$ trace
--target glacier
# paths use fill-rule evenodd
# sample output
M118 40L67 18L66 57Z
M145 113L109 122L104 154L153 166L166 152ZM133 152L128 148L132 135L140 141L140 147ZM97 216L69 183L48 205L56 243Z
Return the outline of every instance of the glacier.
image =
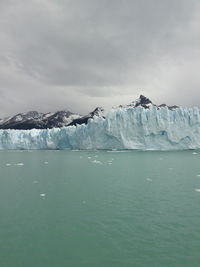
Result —
M70 126L66 127L40 130L36 129L28 130L0 130L0 150L15 149L78 149L82 150L89 149L96 149L117 150L128 149L151 150L165 150L200 149L200 109L196 107L192 108L177 108L171 111L167 106L159 108L153 105L148 108L139 106L135 108L131 107L123 108L118 108L110 110L104 117L100 116L95 116L87 121L88 123L75 126Z

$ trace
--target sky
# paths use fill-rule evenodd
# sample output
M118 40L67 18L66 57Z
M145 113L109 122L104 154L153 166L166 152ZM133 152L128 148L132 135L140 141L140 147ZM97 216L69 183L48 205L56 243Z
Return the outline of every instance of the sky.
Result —
M130 103L142 94L150 98L153 102L158 104L165 103L171 105L175 104L183 106L199 106L200 92L200 0L73 0L0 0L0 118L31 110L46 112L66 109L76 113L85 114L89 112L97 106L102 106L107 109L113 106Z

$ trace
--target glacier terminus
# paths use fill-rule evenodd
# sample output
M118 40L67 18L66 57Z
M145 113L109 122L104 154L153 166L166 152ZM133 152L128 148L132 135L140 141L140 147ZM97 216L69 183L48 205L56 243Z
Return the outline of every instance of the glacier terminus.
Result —
M71 125L59 128L45 129L34 129L24 130L4 129L0 130L0 150L13 149L81 149L79 150L92 149L121 150L126 149L153 150L171 150L200 149L200 109L196 107L190 108L176 107L178 106L169 107L165 105L156 106L148 99L141 95L138 100L129 105L111 109L110 111L99 114L97 113L88 119L86 123Z

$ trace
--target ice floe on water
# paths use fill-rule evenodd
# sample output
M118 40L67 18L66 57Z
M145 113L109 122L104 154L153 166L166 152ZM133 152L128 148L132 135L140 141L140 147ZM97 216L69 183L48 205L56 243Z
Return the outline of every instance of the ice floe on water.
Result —
M24 163L19 162L21 163L16 163L13 165L18 166L24 166Z
M11 166L11 163L6 163L6 166Z
M112 165L114 158L112 158L108 160L108 164L111 165Z
M152 179L150 178L146 178L146 181L151 182L152 182Z
M199 154L196 152L191 153L194 155L195 155Z
M195 175L198 177L200 177L200 174Z
M40 193L40 196L44 201L46 197L46 193Z
M102 162L97 160L94 160L90 162L93 162L91 163L100 164L104 164Z
M48 163L48 161L46 161L43 163L47 165Z
M200 188L198 188L194 190L197 192L200 192Z

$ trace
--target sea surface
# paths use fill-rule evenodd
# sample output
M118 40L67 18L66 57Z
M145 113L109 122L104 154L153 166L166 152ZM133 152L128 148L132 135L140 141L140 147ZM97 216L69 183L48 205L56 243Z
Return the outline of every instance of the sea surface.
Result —
M0 151L0 267L7 267L141 267L158 267L163 266L200 267L200 151L189 151L171 152L115 151Z

